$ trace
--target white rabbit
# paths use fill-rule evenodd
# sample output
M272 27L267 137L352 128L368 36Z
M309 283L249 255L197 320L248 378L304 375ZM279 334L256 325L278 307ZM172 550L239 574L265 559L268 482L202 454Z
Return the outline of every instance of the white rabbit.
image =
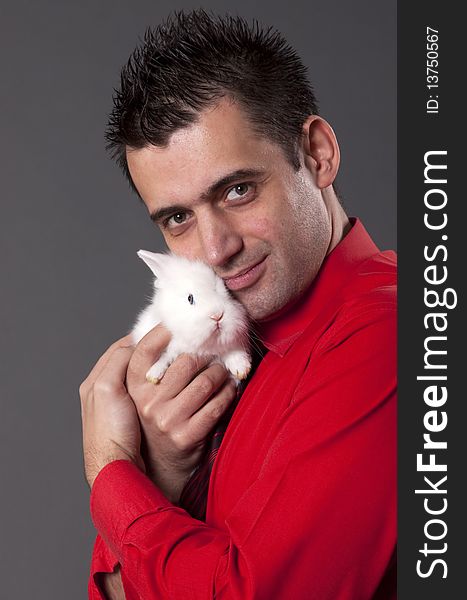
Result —
M155 289L151 303L140 313L132 330L133 340L135 344L158 323L162 323L172 334L169 344L159 359L147 372L146 379L154 383L158 383L169 366L180 354L212 355L227 368L237 381L246 378L251 368L251 359L248 348L248 319L244 307L230 295L222 279L216 275L210 267L200 261L194 261L172 254L163 254L140 250L137 254L149 267L155 275L154 285Z

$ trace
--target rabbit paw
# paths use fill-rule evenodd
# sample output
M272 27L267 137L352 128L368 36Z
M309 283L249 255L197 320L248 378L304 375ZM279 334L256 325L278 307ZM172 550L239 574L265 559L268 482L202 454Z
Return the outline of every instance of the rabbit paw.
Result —
M230 372L236 379L241 381L247 377L250 371L251 367L251 360L248 354L244 351L233 351L223 357L223 361L226 367Z
M162 378L168 366L165 362L158 361L150 367L146 374L146 380L151 383L158 384Z
M179 354L176 347L175 349L170 343L169 345L159 358L151 367L146 374L146 380L151 383L158 384L161 380L165 373L168 368Z

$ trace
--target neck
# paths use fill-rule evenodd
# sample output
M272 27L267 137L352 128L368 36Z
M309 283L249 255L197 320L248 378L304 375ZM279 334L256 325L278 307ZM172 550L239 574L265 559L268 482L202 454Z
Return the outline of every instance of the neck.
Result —
M333 188L332 185L322 190L322 194L329 216L331 227L331 233L329 245L326 254L326 256L331 253L334 248L339 244L351 228L350 222L344 210L341 205Z

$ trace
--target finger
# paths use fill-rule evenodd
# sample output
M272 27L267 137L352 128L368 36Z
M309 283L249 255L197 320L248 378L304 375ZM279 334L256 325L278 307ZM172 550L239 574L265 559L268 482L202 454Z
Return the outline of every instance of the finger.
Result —
M127 335L115 341L104 353L99 359L90 374L90 375L97 376L104 366L115 349L122 347L126 347L132 344L132 334L127 334Z
M192 380L190 384L177 395L172 402L176 404L177 418L181 421L190 419L212 396L220 391L224 385L229 375L224 366L216 363L204 370Z
M128 347L120 346L115 348L98 376L94 385L94 390L109 393L120 391L124 388L126 389L124 384L128 365L134 350L133 347Z
M158 393L160 398L172 399L179 395L200 373L210 365L213 359L211 356L200 356L188 354L181 354L169 367L158 385Z
M128 346L132 343L132 337L131 333L117 340L112 344L107 349L98 360L86 378L81 385L84 387L88 388L93 385L105 366L111 355L116 349L121 347Z
M147 383L145 376L150 367L157 361L168 344L171 338L170 332L163 326L159 324L148 332L140 341L136 346L128 368L128 378L129 382L138 384Z
M204 439L217 423L231 405L237 394L237 387L235 381L229 377L219 391L199 410L190 418L187 430L187 435L190 439L199 440Z

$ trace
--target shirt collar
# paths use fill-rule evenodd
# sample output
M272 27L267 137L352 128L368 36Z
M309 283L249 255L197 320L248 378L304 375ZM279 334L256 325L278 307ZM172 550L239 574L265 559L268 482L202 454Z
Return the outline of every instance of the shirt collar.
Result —
M302 296L285 307L278 316L271 320L261 323L257 327L257 334L266 348L283 356L294 342L314 319L319 319L324 307L329 308L333 298L337 298L337 292L350 277L355 269L362 261L379 252L379 250L358 218L350 217L351 228L346 235L324 260L318 274L312 283Z

